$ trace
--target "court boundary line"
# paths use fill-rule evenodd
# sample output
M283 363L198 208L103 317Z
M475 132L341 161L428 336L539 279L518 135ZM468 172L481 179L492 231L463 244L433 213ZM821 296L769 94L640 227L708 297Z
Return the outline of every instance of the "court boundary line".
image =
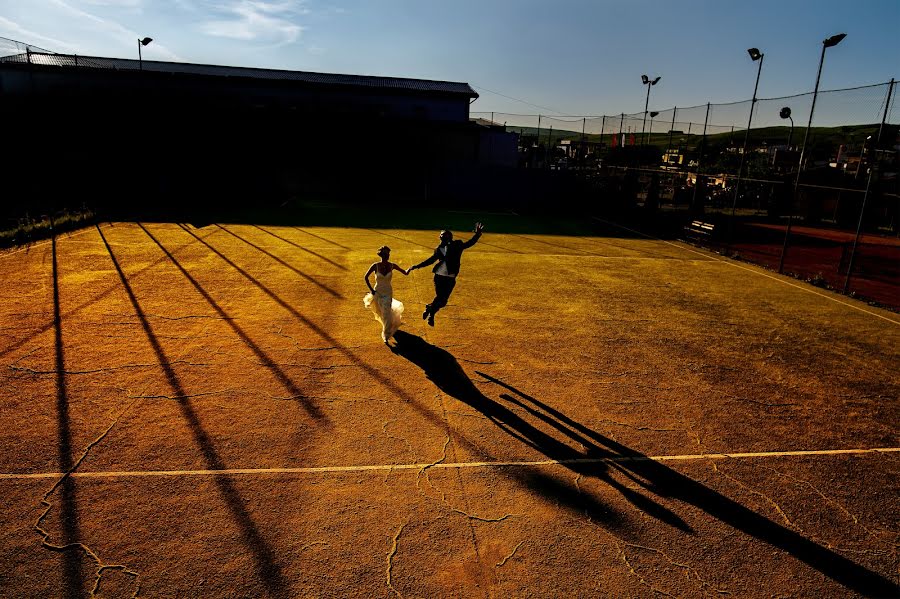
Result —
M507 468L512 467L525 468L545 466L640 462L666 462L735 459L842 455L877 455L889 453L900 453L900 446L865 449L803 450L762 452L720 453L650 456L619 456L558 460L476 462L391 464L278 468L260 468L205 470L164 470L73 472L68 475L77 478L117 478L203 476L213 476L303 474L404 470L471 468ZM38 473L0 473L0 480L17 480L58 478L66 474L56 472Z
M687 250L702 256L707 256L716 261L760 275L809 293L882 319L900 326L900 322L871 311L816 291L784 279L760 271L761 267L752 268L722 257L711 251L704 253L682 243L681 245L649 235L613 222L594 216L590 217L595 220L627 231L641 235L649 239L662 242L677 248ZM788 275L779 275L784 278Z

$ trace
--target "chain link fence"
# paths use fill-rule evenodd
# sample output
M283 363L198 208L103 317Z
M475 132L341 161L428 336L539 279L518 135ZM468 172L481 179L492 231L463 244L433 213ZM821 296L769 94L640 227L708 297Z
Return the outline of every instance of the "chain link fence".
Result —
M491 122L519 135L520 167L567 171L593 184L593 210L607 213L624 210L699 245L798 277L825 288L852 294L900 310L900 195L898 191L900 120L894 79L885 83L745 101L659 109L614 115L571 116L472 112L472 117Z

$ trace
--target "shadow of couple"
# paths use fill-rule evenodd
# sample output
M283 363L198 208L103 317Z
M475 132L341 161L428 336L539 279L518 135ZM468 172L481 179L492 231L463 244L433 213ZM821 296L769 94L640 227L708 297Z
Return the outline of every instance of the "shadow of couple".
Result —
M653 459L594 431L547 404L499 379L479 371L474 373L504 390L497 397L517 411L487 396L478 389L451 353L409 333L397 331L392 351L418 367L445 394L475 409L509 435L573 472L598 479L611 486L637 509L687 534L694 534L693 530L679 515L652 498L649 494L686 503L702 510L710 516L754 538L779 548L846 587L868 596L897 596L900 587L892 581L820 545ZM579 513L587 511L593 520L606 527L614 527L620 518L609 506L602 505L597 499L534 468L510 469L510 473L530 489ZM642 493L612 477L612 469L623 475L647 493ZM539 422L553 430L562 438L581 446L580 450L539 428L531 422Z

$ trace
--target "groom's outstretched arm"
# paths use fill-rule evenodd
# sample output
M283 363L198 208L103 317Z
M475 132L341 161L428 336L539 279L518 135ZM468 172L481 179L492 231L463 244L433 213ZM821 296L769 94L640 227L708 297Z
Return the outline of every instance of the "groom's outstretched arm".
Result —
M475 226L475 235L467 241L463 243L463 248L467 249L473 246L480 238L482 234L483 227L482 223L478 222Z
M410 271L428 266L434 263L438 258L438 254L437 249L430 257L418 264L411 266L409 270Z

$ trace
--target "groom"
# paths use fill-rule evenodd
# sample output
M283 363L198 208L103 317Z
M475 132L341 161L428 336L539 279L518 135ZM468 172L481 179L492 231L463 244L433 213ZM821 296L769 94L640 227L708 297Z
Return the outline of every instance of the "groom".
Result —
M456 283L456 278L459 272L462 252L476 243L482 235L483 226L480 222L475 224L475 235L467 241L453 240L453 234L448 230L441 231L440 236L441 243L435 250L432 256L420 263L411 267L409 272L437 262L433 269L434 277L435 297L430 304L427 304L423 313L423 319L427 319L429 325L434 327L434 316L441 308L445 307Z

